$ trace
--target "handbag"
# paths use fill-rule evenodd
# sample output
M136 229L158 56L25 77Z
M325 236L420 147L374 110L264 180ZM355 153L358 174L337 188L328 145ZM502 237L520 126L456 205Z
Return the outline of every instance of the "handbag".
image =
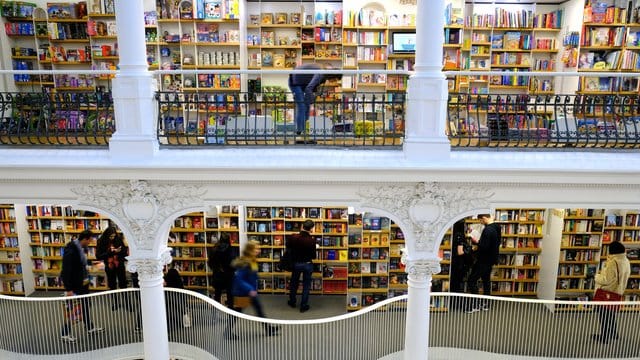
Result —
M233 307L236 308L245 308L249 306L251 302L249 296L234 296L233 299Z
M593 301L607 301L616 302L622 300L622 295L600 288L597 288L594 294ZM620 308L620 304L616 304L614 305L605 305L605 307L613 311L618 311ZM616 269L619 276L618 268L618 264L616 262Z
M622 300L622 296L619 294L599 288L595 292L593 299L593 301L609 301L613 302ZM618 311L620 308L620 304L616 304L614 305L606 305L604 306L613 311Z

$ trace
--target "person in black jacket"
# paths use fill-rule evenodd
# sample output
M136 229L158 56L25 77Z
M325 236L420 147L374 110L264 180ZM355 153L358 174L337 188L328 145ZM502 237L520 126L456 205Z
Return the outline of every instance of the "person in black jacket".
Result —
M469 271L472 261L471 253L472 249L466 238L465 231L465 225L464 218L453 225L452 234L452 243L451 268L450 291L453 292L462 293L465 291L464 286L464 279ZM457 309L463 309L459 306L461 297L452 297L452 308Z
M121 237L114 226L108 226L103 232L97 241L96 252L96 258L104 262L107 283L110 290L114 290L118 288L122 289L127 287L127 283L125 263L128 250ZM112 304L112 310L116 310L119 306L118 298L114 296Z
M317 71L316 73L290 74L288 80L288 86L293 94L295 105L295 113L296 133L299 135L304 133L306 128L306 123L310 114L310 105L314 102L316 89L327 80L336 79L340 79L342 75L336 74L323 74L322 71ZM320 70L324 68L317 63L301 64L295 68L298 70Z
M310 234L315 225L313 221L308 219L303 223L300 233L289 237L286 246L291 255L293 266L290 284L288 306L296 308L296 297L301 273L303 277L303 286L302 297L300 307L300 312L307 312L310 308L308 303L311 283L311 278L313 270L313 265L312 261L316 258L316 243L314 239Z
M501 230L500 225L496 223L490 214L479 214L478 218L485 226L478 240L473 235L471 238L473 243L477 245L476 254L476 261L472 268L471 272L468 279L468 286L471 294L478 294L478 287L477 283L480 278L483 284L483 295L491 295L491 275L493 265L498 262L499 250L501 242ZM468 313L473 313L482 310L489 310L487 303L481 304L477 301L472 301L470 306L466 309Z
M233 278L235 270L231 265L232 260L236 258L236 253L230 242L230 238L228 233L221 233L219 240L213 248L209 251L208 258L208 264L213 273L214 300L220 303L223 290L227 296L226 306L233 308L233 299L232 290Z
M80 295L84 295L89 293L88 263L86 253L86 249L91 239L92 234L90 230L84 230L79 234L77 239L72 239L64 248L62 264L61 277L64 287L66 296ZM90 313L90 303L89 298L84 298L80 299L82 311L82 319L89 334L103 331L104 329L92 323ZM62 340L69 342L74 342L77 340L70 333L70 324L68 318L62 328ZM72 306L70 301L67 306Z

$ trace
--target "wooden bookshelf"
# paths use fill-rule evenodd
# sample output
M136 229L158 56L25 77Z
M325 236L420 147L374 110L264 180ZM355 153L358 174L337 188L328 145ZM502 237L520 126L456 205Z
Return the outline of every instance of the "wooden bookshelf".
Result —
M101 262L96 260L96 244L98 236L111 224L109 219L97 213L74 209L70 206L60 205L26 205L26 212L30 245L32 253L31 257L36 290L63 290L64 288L59 277L62 266L62 255L64 246L81 232L90 229L93 235L87 250L87 259L91 268L89 272L90 290L107 290L106 277Z
M8 204L0 204L0 294L25 296L20 252L16 227L16 218L14 205Z

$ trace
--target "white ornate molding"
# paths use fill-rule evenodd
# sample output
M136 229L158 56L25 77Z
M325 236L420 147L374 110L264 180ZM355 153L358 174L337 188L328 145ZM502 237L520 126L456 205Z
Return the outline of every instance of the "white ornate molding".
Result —
M170 183L156 184L141 180L131 180L127 183L90 185L85 185L71 189L79 198L79 203L107 210L116 215L121 220L135 238L126 240L135 243L136 250L153 250L154 240L161 224L171 215L183 209L191 208L203 204L202 197L205 190L193 185L186 185L178 183Z
M415 260L409 261L406 265L406 271L408 275L410 281L419 282L425 282L429 281L432 276L436 274L440 273L441 269L439 259L433 259L431 260Z
M137 272L141 282L145 281L161 279L163 275L163 267L172 262L171 249L165 246L161 252L159 258L128 258L127 266L127 270L133 273Z
M493 195L488 188L470 185L461 186L454 184L450 187L445 187L436 182L423 182L415 184L397 184L382 186L362 187L358 193L361 197L361 204L365 206L382 209L396 215L403 225L402 229L406 237L415 239L415 249L419 251L429 251L434 249L434 242L439 241L436 237L440 230L462 213L473 209L489 207L489 200Z

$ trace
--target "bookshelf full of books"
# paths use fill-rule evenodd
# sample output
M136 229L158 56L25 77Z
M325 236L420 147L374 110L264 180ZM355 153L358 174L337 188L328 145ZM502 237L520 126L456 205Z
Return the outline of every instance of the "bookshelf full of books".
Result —
M496 209L495 221L501 225L502 237L502 243L500 247L499 263L495 267L492 276L492 295L519 296L517 297L537 296L537 287L539 279L540 261L539 256L542 248L543 230L545 209Z
M36 290L63 290L63 285L59 277L62 266L62 257L65 245L84 230L91 230L93 235L87 250L87 256L90 266L89 272L90 290L106 290L107 286L103 267L96 259L96 243L99 236L110 224L109 219L93 212L74 209L70 206L58 205L26 205L26 219L28 226L28 232L30 237L31 257Z
M564 216L564 226L562 233L556 290L556 298L563 299L579 300L586 299L587 295L593 292L595 284L593 278L599 268L604 220L604 209L583 209L565 209ZM558 308L565 308L563 305Z
M634 2L624 2L609 0L608 1L586 2L584 7L578 64L578 71L586 73L581 78L579 85L578 94L598 94L617 93L622 95L629 94L637 94L639 88L637 77L625 78L598 76L589 76L588 72L614 72L618 71L631 72L640 71L640 62L638 58L638 34L640 19L637 2L629 7Z
M14 205L8 204L2 204L0 207L0 294L11 295L24 295L24 286L20 252L16 227L16 219Z
M168 241L168 246L172 248L173 262L172 266L177 269L182 277L184 287L191 290L208 293L210 289L209 278L211 274L207 266L207 259L208 249L212 247L211 239L208 235L207 231L212 221L202 212L195 212L186 214L175 219ZM213 229L213 234L217 234L217 229ZM206 222L205 218L210 222Z
M347 208L339 207L259 207L247 206L246 211L246 231L248 240L253 240L261 243L261 252L258 259L259 265L259 280L258 287L260 292L269 293L284 293L288 291L290 272L282 271L279 261L284 251L286 242L288 237L299 233L305 220L310 219L315 222L315 226L311 233L317 247L311 286L311 292L317 294L342 294L346 293L347 245Z

